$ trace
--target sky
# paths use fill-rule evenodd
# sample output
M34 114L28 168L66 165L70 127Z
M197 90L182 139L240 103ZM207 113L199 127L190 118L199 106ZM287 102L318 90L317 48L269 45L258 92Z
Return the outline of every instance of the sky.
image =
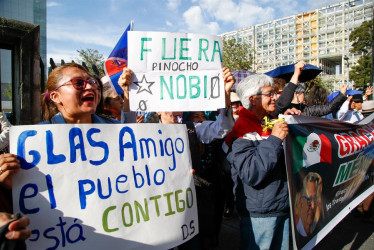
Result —
M106 59L109 55L131 20L134 20L134 31L155 31L211 34L217 35L273 20L309 11L343 1L339 0L216 0L47 0L47 62L52 57L56 63L63 59L67 62L78 59L77 50L86 49L97 49Z

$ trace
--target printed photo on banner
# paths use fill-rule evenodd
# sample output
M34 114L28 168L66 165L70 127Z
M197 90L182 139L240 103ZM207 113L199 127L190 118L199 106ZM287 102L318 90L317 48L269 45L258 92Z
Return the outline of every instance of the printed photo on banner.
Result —
M30 228L32 232L30 238L25 241L29 249L170 249L187 241L199 233L195 189L191 168L191 161L186 126L181 124L133 124L129 125L117 124L91 124L75 125L60 124L49 126L45 125L13 126L10 133L11 143L10 151L21 158L21 169L13 180L13 201L14 211L27 215L31 221Z
M218 36L185 33L149 32L131 31L128 34L128 66L134 73L133 83L130 86L130 109L133 111L187 111L216 110L225 106L224 82L222 76L222 38Z
M313 117L296 117L286 116L285 118L289 125L289 134L286 139L285 144L286 164L289 183L289 191L291 203L291 214L294 249L311 249L330 231L356 206L374 191L374 128L373 117L369 118L368 123L359 125Z

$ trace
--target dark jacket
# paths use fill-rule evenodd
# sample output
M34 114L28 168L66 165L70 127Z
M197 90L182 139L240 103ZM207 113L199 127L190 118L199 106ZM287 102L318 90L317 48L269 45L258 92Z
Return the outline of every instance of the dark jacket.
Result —
M280 114L283 114L286 110L290 108L291 102L293 98L295 89L297 88L297 85L291 82L288 82L283 89L282 93L278 99L275 103L276 107L276 109L272 114L272 115L277 116Z
M271 131L265 132L262 130L261 123L252 112L246 109L242 109L232 131L226 138L225 143L229 148L227 159L232 167L232 175L236 188L235 188L238 212L242 216L263 217L287 215L289 211L287 181L284 156L282 144L282 140L274 136L270 135Z
M302 111L302 115L309 116L313 116L320 117L338 111L347 98L347 97L340 92L339 93L330 103L324 105L320 105L306 106L304 103L296 104L291 103L290 107L293 107Z

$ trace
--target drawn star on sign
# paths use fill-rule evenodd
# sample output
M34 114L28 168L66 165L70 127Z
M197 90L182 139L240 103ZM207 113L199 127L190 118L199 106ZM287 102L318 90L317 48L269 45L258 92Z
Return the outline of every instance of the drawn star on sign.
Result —
M132 82L139 87L137 93L137 94L145 91L151 94L152 96L152 90L151 92L150 87L155 83L153 82L148 82L146 79L145 75L143 75L142 80L139 82Z

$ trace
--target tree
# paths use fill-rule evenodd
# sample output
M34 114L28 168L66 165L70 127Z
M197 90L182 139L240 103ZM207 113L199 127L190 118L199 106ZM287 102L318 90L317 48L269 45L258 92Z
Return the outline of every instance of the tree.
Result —
M252 69L253 59L253 51L249 44L245 42L240 43L238 42L234 39L228 39L224 38L223 43L223 66L228 67L231 71L240 70L250 70Z
M93 74L95 74L95 73L92 69L92 68L94 64L97 68L99 72L99 77L103 77L105 75L103 67L104 67L104 58L102 54L100 54L98 50L89 48L85 50L76 50L79 54L79 58L75 59L81 64L85 63L87 66L89 71Z
M306 87L306 94L309 94L310 89L315 86L317 86L322 87L326 89L328 93L332 93L334 91L334 87L336 78L335 76L327 75L328 76L319 77L319 76L311 80L304 83Z
M365 55L371 54L372 45L373 41L372 39L373 25L373 21L371 20L369 21L365 21L358 27L351 32L349 38L352 43L352 47L350 50L351 54L352 53L362 52Z
M358 88L365 89L367 85L370 81L371 70L372 64L372 59L371 55L364 55L359 58L357 62L358 64L352 67L349 73L349 77L355 82L355 87Z
M358 87L365 88L367 83L372 81L373 77L372 72L372 52L373 40L372 36L373 32L373 20L363 22L359 27L358 27L351 32L349 38L352 43L352 47L350 50L351 53L361 53L361 58L357 61L358 65L352 67L349 73L349 77L355 82L355 87L358 88Z

